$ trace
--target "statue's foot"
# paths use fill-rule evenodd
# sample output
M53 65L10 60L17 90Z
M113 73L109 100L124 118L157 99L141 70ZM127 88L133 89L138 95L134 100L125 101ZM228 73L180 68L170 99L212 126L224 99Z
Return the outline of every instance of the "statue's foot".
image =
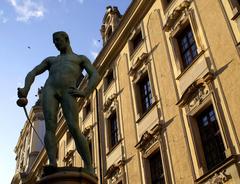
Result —
M57 165L55 164L48 164L50 165L45 165L43 169L43 176L45 176L56 173L57 171Z

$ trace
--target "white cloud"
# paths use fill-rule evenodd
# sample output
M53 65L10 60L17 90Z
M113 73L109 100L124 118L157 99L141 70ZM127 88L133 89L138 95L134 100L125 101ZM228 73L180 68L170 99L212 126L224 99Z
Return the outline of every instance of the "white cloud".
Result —
M38 1L38 2L34 0L8 0L10 3L14 8L17 14L17 21L26 22L28 22L31 18L36 17L34 18L39 18L44 16L45 9L43 5Z
M91 51L91 54L94 60L98 55L99 53L95 51Z
M2 10L0 10L0 22L5 23L9 20L4 16L4 11Z

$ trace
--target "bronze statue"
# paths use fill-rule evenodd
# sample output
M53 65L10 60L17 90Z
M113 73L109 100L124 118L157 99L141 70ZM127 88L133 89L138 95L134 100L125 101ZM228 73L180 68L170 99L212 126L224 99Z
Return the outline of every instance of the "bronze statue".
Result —
M57 144L55 134L57 126L57 115L59 104L61 105L66 122L70 132L75 142L76 148L84 162L84 167L88 172L93 173L94 171L92 164L88 143L86 139L81 133L79 128L78 111L76 97L85 97L90 94L97 84L100 78L95 68L86 56L82 55L78 55L73 52L70 43L67 33L62 31L53 33L53 42L58 50L60 51L60 55L48 57L41 62L41 63L28 73L25 79L25 84L23 88L18 88L18 98L26 98L31 86L36 76L41 74L47 70L49 71L49 76L45 83L42 93L43 113L44 113L46 128L46 133L44 139L45 146L49 160L51 166L57 166L56 158ZM85 69L89 76L88 84L85 90L78 90L77 86L82 75L83 68Z

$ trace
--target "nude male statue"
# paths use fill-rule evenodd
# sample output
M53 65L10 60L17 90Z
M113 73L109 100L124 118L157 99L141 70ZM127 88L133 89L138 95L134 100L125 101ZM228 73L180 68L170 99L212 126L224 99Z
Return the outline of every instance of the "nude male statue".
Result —
M18 88L18 98L26 97L36 76L41 74L47 70L49 71L49 76L45 83L42 93L43 113L44 113L46 128L46 133L44 139L45 146L49 160L51 166L57 166L56 158L57 144L55 134L57 126L57 115L59 104L61 105L66 122L70 132L72 135L78 152L81 156L84 162L84 168L89 172L93 173L94 171L92 164L89 147L86 138L80 133L76 97L84 97L89 94L94 89L100 78L96 70L87 57L76 54L72 51L67 33L62 31L53 33L53 42L58 50L60 51L60 55L53 57L48 57L41 62L41 63L28 73L25 79L25 84L23 88ZM88 84L85 91L77 89L77 84L82 74L83 69L85 69L89 76Z

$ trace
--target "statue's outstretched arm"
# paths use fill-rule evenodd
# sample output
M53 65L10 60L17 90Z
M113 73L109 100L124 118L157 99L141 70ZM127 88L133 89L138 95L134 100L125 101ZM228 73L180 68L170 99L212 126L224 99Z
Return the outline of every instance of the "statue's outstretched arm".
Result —
M27 95L33 82L34 82L35 76L36 76L42 73L48 69L48 58L44 60L32 70L29 72L25 78L25 84L23 88L18 88L18 96L19 98L23 97L27 97Z

